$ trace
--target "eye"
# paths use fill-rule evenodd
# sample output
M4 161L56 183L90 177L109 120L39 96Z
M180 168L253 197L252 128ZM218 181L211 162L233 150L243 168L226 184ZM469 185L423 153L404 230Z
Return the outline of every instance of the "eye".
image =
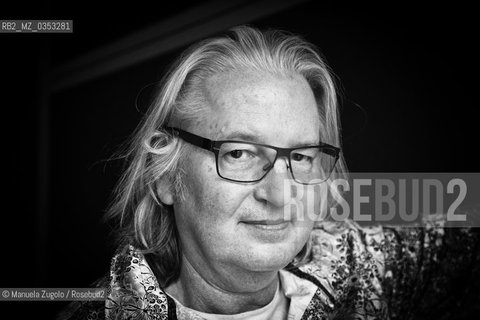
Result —
M246 161L255 158L255 153L250 150L242 149L233 149L229 151L228 151L223 154L223 157L227 160L234 161L232 160L242 161Z
M254 145L243 143L224 143L221 147L219 154L222 159L231 163L238 163L242 162L242 163L251 161L257 158L258 154L258 150Z
M228 153L232 158L237 159L241 158L244 153L244 151L242 150L233 150Z
M312 157L298 153L293 153L291 157L292 160L295 161L299 162L302 161L306 161L310 162L312 161Z

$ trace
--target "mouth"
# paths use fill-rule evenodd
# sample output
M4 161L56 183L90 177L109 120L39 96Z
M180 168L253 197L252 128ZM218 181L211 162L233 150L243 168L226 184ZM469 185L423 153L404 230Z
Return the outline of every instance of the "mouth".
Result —
M291 222L286 220L280 219L276 220L250 220L240 222L248 226L264 230L282 230L288 227L288 226Z

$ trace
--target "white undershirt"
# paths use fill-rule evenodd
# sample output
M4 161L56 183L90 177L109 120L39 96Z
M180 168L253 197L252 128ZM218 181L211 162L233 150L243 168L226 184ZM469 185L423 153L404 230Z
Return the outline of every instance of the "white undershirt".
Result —
M237 314L230 315L206 313L197 311L184 306L172 296L176 303L177 317L180 320L258 320L268 320L272 319L277 320L286 320L289 307L290 299L286 297L282 289L281 281L279 281L276 292L271 302L263 307L258 309Z

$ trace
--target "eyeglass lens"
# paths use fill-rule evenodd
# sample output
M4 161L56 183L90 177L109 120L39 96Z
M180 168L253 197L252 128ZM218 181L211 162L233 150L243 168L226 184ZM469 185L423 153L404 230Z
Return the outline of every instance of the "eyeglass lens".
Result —
M221 145L217 155L218 174L224 178L241 182L250 182L257 181L264 177L271 168L276 157L278 151L269 147L246 143L238 143L226 142ZM324 181L328 178L336 162L336 157L321 151L320 147L305 147L307 148L295 149L290 154L289 165L294 179L301 183L316 183Z

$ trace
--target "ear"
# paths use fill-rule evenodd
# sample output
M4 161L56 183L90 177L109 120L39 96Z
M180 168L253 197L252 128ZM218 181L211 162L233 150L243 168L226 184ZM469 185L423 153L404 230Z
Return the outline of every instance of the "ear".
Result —
M164 204L167 205L173 205L174 199L173 194L171 190L171 186L166 183L164 182L166 181L157 181L156 184L156 191L158 199Z

